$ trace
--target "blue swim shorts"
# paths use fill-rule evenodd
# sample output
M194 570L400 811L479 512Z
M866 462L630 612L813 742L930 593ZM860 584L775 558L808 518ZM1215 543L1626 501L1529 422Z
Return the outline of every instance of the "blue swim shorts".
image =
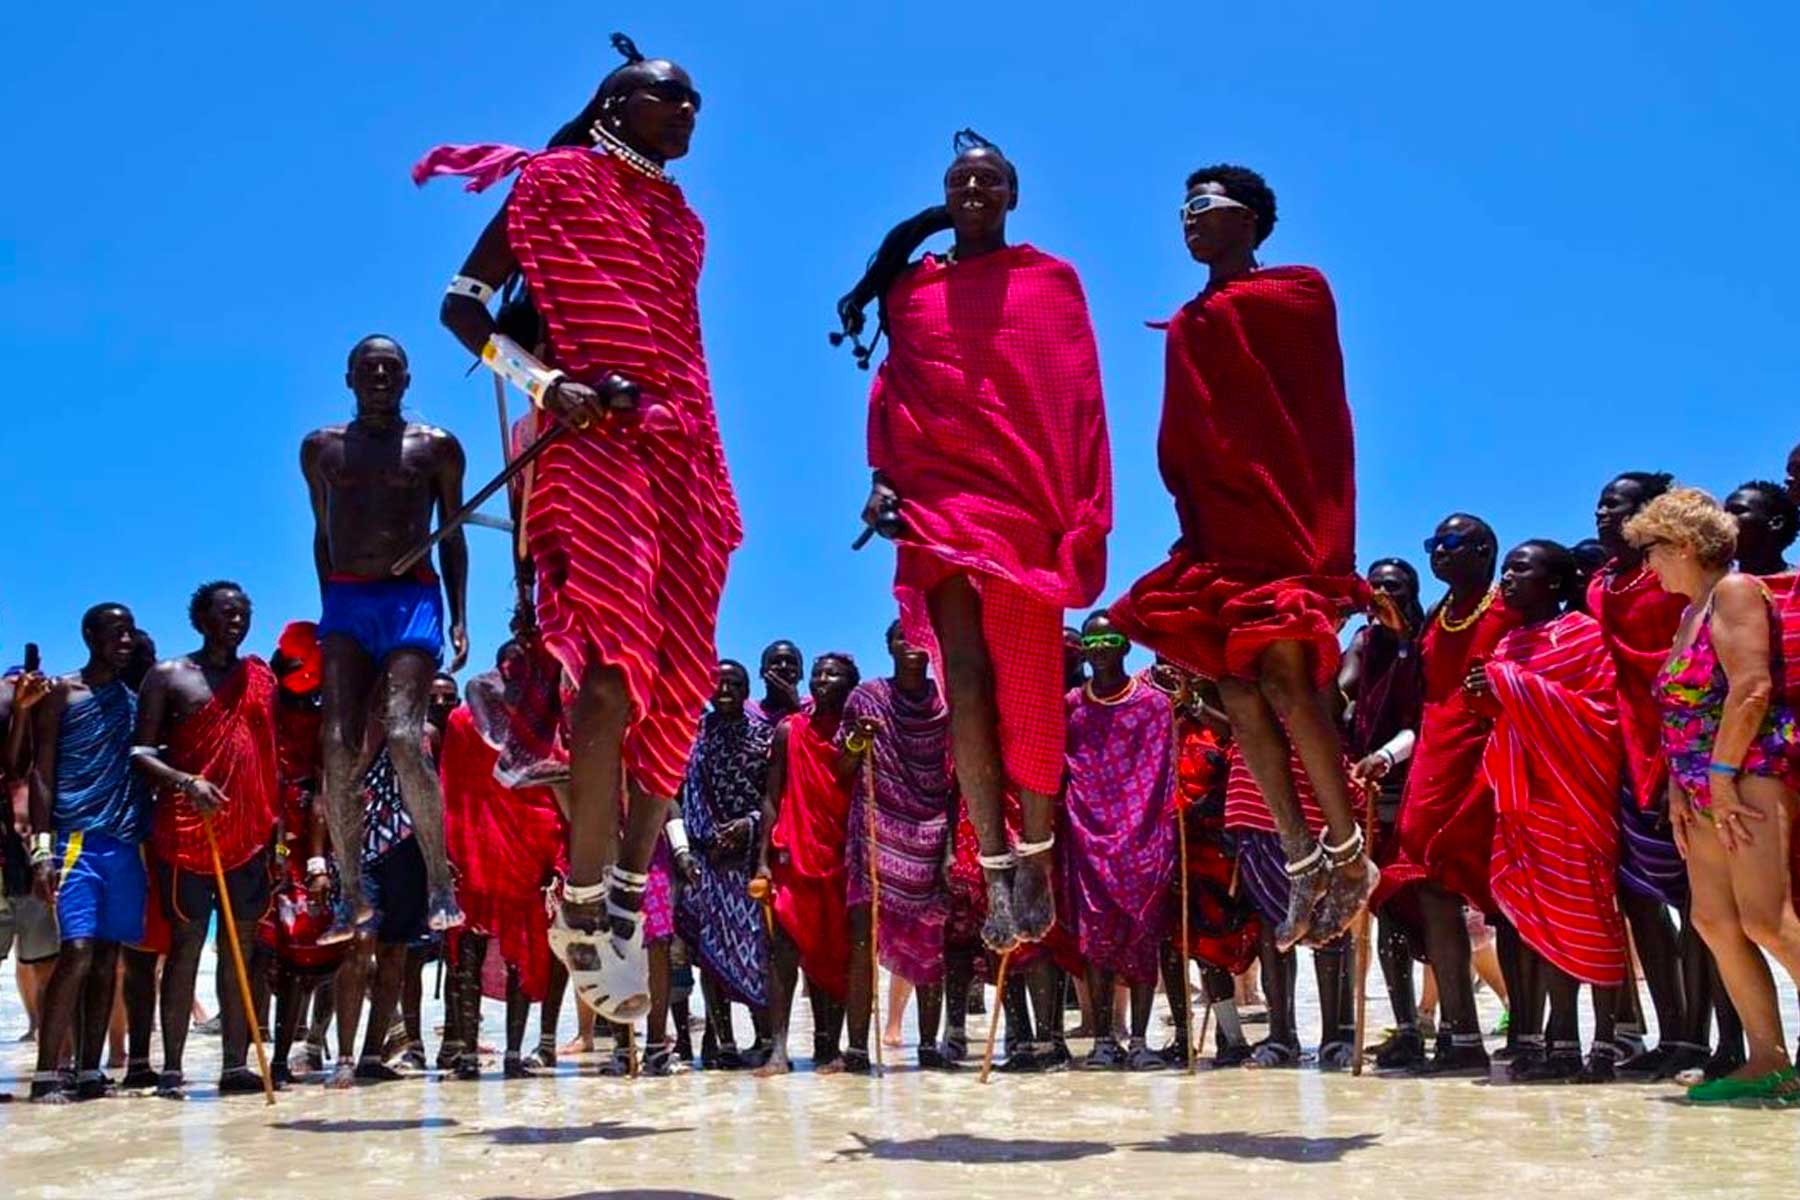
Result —
M97 831L75 831L58 838L58 851L63 868L56 900L56 914L62 942L83 938L135 946L144 939L148 878L140 846Z
M322 614L316 630L321 643L330 634L342 634L355 640L377 665L383 664L394 651L405 649L421 651L441 663L444 638L444 611L441 593L435 578L428 582L415 578L376 580L331 578L324 587Z

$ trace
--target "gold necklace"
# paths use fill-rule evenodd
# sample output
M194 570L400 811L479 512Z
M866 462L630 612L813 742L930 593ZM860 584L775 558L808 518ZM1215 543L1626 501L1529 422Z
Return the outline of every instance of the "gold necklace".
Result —
M1089 680L1084 686L1084 690L1088 699L1097 704L1104 706L1115 706L1123 704L1134 696L1138 686L1138 680L1136 676L1130 676L1126 687L1113 697L1109 698L1103 698L1094 691L1094 680Z
M1497 597L1498 591L1497 587L1491 586L1480 602L1469 616L1459 621L1454 621L1449 617L1450 605L1448 601L1439 609L1437 620L1440 630L1449 633L1458 633L1466 631L1478 622L1489 610Z

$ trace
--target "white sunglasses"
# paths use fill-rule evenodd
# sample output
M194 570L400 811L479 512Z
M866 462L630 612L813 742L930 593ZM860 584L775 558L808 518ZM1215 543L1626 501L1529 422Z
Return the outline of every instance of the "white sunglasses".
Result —
M1212 193L1201 193L1188 198L1180 207L1179 214L1184 223L1193 221L1207 211L1224 208L1247 208L1247 206L1222 194Z

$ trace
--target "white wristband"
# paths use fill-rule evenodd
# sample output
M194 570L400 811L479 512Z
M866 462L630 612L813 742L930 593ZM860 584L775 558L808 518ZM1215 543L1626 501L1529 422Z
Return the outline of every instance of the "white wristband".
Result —
M33 835L30 862L34 866L49 860L53 857L53 841L52 834L46 831L42 831Z
M452 278L446 290L447 294L470 298L485 306L496 293L493 287L478 279L463 275L457 275Z
M669 819L665 826L665 833L667 837L672 851L677 856L690 852L690 843L684 820L679 817Z
M306 863L306 872L308 876L323 875L329 874L328 861L322 856L311 856Z
M484 364L525 393L535 407L542 408L544 398L552 386L566 375L563 371L550 369L510 338L495 332L483 347L481 357Z

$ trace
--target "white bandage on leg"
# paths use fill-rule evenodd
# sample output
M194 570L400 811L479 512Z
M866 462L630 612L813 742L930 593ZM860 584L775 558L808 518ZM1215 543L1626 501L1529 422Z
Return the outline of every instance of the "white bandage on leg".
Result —
M446 294L466 297L486 306L496 294L495 288L478 279L460 274L453 277L446 289Z
M691 846L684 820L678 816L668 820L665 825L665 835L668 840L671 850L676 856L691 852Z
M535 407L542 408L545 396L556 382L565 377L565 373L548 367L507 336L495 332L483 347L481 357L484 364L525 393Z

